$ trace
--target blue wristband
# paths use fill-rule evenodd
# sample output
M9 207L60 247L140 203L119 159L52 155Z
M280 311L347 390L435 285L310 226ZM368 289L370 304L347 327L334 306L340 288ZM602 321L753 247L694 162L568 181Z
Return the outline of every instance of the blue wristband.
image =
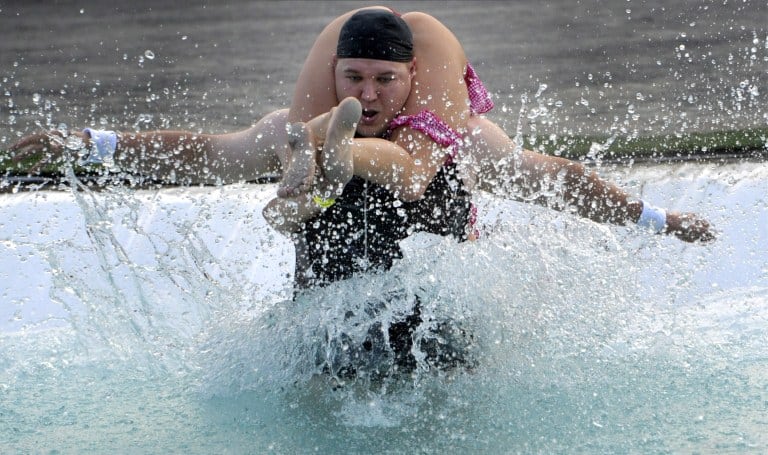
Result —
M666 225L666 211L663 209L651 206L644 201L641 201L643 205L642 211L640 216L636 223L637 225L653 231L660 234L664 229Z
M85 156L81 160L81 164L100 164L113 165L113 159L117 144L117 135L115 131L101 130L95 130L90 128L86 128L82 131L90 136L92 145Z

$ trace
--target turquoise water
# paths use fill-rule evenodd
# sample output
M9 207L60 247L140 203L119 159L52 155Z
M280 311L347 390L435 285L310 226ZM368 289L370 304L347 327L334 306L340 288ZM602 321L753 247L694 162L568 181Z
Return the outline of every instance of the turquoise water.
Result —
M286 303L294 254L284 238L266 228L260 209L275 188L245 185L148 191L111 188L99 193L52 191L0 195L0 453L761 453L768 452L768 190L765 163L714 163L599 169L603 174L658 205L702 212L721 232L713 245L691 245L627 228L599 226L567 215L488 198L478 200L485 229L481 241L459 246L427 237L412 240L408 258L388 275L340 284L297 305ZM439 17L456 33L498 105L491 115L508 131L530 140L597 133L617 138L764 127L767 48L764 2L560 2L533 5L525 2L394 2L401 11L420 9ZM96 125L122 130L172 128L214 132L233 131L286 104L301 63L321 26L350 6L346 1L256 2L242 0L198 5L143 0L113 7L62 2L11 2L0 7L0 24L9 36L0 42L2 149L21 135L44 128ZM477 338L481 356L476 371L443 376L426 370L400 383L354 383L337 391L311 374L317 329L350 330L338 318L350 304L400 288L426 295L425 312L462 318Z
M694 207L717 225L719 239L710 245L692 245L629 228L600 226L571 216L486 197L480 199L483 239L463 245L421 235L406 244L407 257L389 274L344 282L296 303L286 302L293 254L284 239L266 228L258 214L273 188L247 185L220 188L131 191L117 188L98 193L41 192L4 195L0 201L0 270L4 305L0 313L0 440L5 453L371 453L554 453L761 453L768 450L768 330L768 230L764 165L719 163L604 169L600 171L642 197L672 208ZM316 328L351 330L338 320L349 305L396 288L422 294L426 315L459 317L475 335L481 354L475 371L444 374L421 370L411 378L376 386L360 381L336 390L311 370Z

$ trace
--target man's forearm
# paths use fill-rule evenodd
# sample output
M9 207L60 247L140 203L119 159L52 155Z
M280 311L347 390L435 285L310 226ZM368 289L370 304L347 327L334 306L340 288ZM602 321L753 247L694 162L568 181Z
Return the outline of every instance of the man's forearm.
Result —
M162 182L181 184L226 184L242 181L249 181L266 176L273 176L281 172L281 162L279 155L285 153L286 141L283 135L260 126L234 133L220 134L202 134L183 131L160 131L136 133L119 133L117 148L114 156L115 166L126 172L149 177Z
M563 197L567 205L575 208L580 215L597 222L623 225L636 222L640 217L644 205L641 201L632 199L626 192L615 185L600 178L596 173L588 171L583 165L576 163L572 166L569 165Z
M118 140L114 158L115 166L123 171L150 177L154 180L171 183L215 183L215 169L220 166L213 157L213 136L182 131L157 131L153 132L129 133L118 133Z

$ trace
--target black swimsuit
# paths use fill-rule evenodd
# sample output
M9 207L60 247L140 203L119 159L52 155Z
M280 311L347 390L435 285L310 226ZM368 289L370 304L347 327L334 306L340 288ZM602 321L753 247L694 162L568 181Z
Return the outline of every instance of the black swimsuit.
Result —
M413 202L401 202L387 189L356 176L349 182L335 204L316 217L306 222L299 233L306 245L303 264L297 265L296 276L297 285L302 288L326 285L332 282L349 278L356 273L391 268L394 260L403 257L398 243L414 232L423 231L445 236L450 235L461 241L466 240L472 207L469 194L457 174L456 164L445 164L431 182L422 198Z
M462 141L462 137L428 110L413 116L402 116L393 121L392 129L406 124L428 135L451 153L428 186L422 198L413 202L402 202L384 187L355 176L345 187L336 203L306 223L298 233L295 283L298 288L310 288L349 278L358 273L389 269L402 255L399 243L414 232L423 231L444 236L452 235L459 241L467 240L469 231L474 233L474 210L470 196L458 174L455 162L456 152ZM413 371L418 364L413 354L415 329L423 322L419 297L415 296L412 313L392 323L385 329L388 341L384 338L381 324L374 319L365 339L358 343L345 342L346 333L340 339L327 341L333 346L344 348L329 350L335 354L322 359L323 369L336 376L354 377L362 367L370 375L388 375L387 370L361 363L361 359L370 359L373 363L394 364L395 370L407 373ZM458 367L472 368L474 363L471 353L474 338L453 321L446 319L434 323L418 344L428 364L440 369ZM380 310L374 301L370 309L372 316Z

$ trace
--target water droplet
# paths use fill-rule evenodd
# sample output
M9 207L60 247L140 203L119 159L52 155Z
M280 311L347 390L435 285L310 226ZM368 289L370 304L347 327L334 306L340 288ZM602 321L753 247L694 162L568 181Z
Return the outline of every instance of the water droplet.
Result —
M149 50L145 50L144 55L147 59L151 60L155 58L155 55L153 51Z
M35 105L38 105L40 102L42 97L41 96L39 93L34 93L32 96L32 100Z
M82 139L78 136L73 134L66 137L65 144L64 144L67 149L72 150L79 150L83 149L84 144Z

